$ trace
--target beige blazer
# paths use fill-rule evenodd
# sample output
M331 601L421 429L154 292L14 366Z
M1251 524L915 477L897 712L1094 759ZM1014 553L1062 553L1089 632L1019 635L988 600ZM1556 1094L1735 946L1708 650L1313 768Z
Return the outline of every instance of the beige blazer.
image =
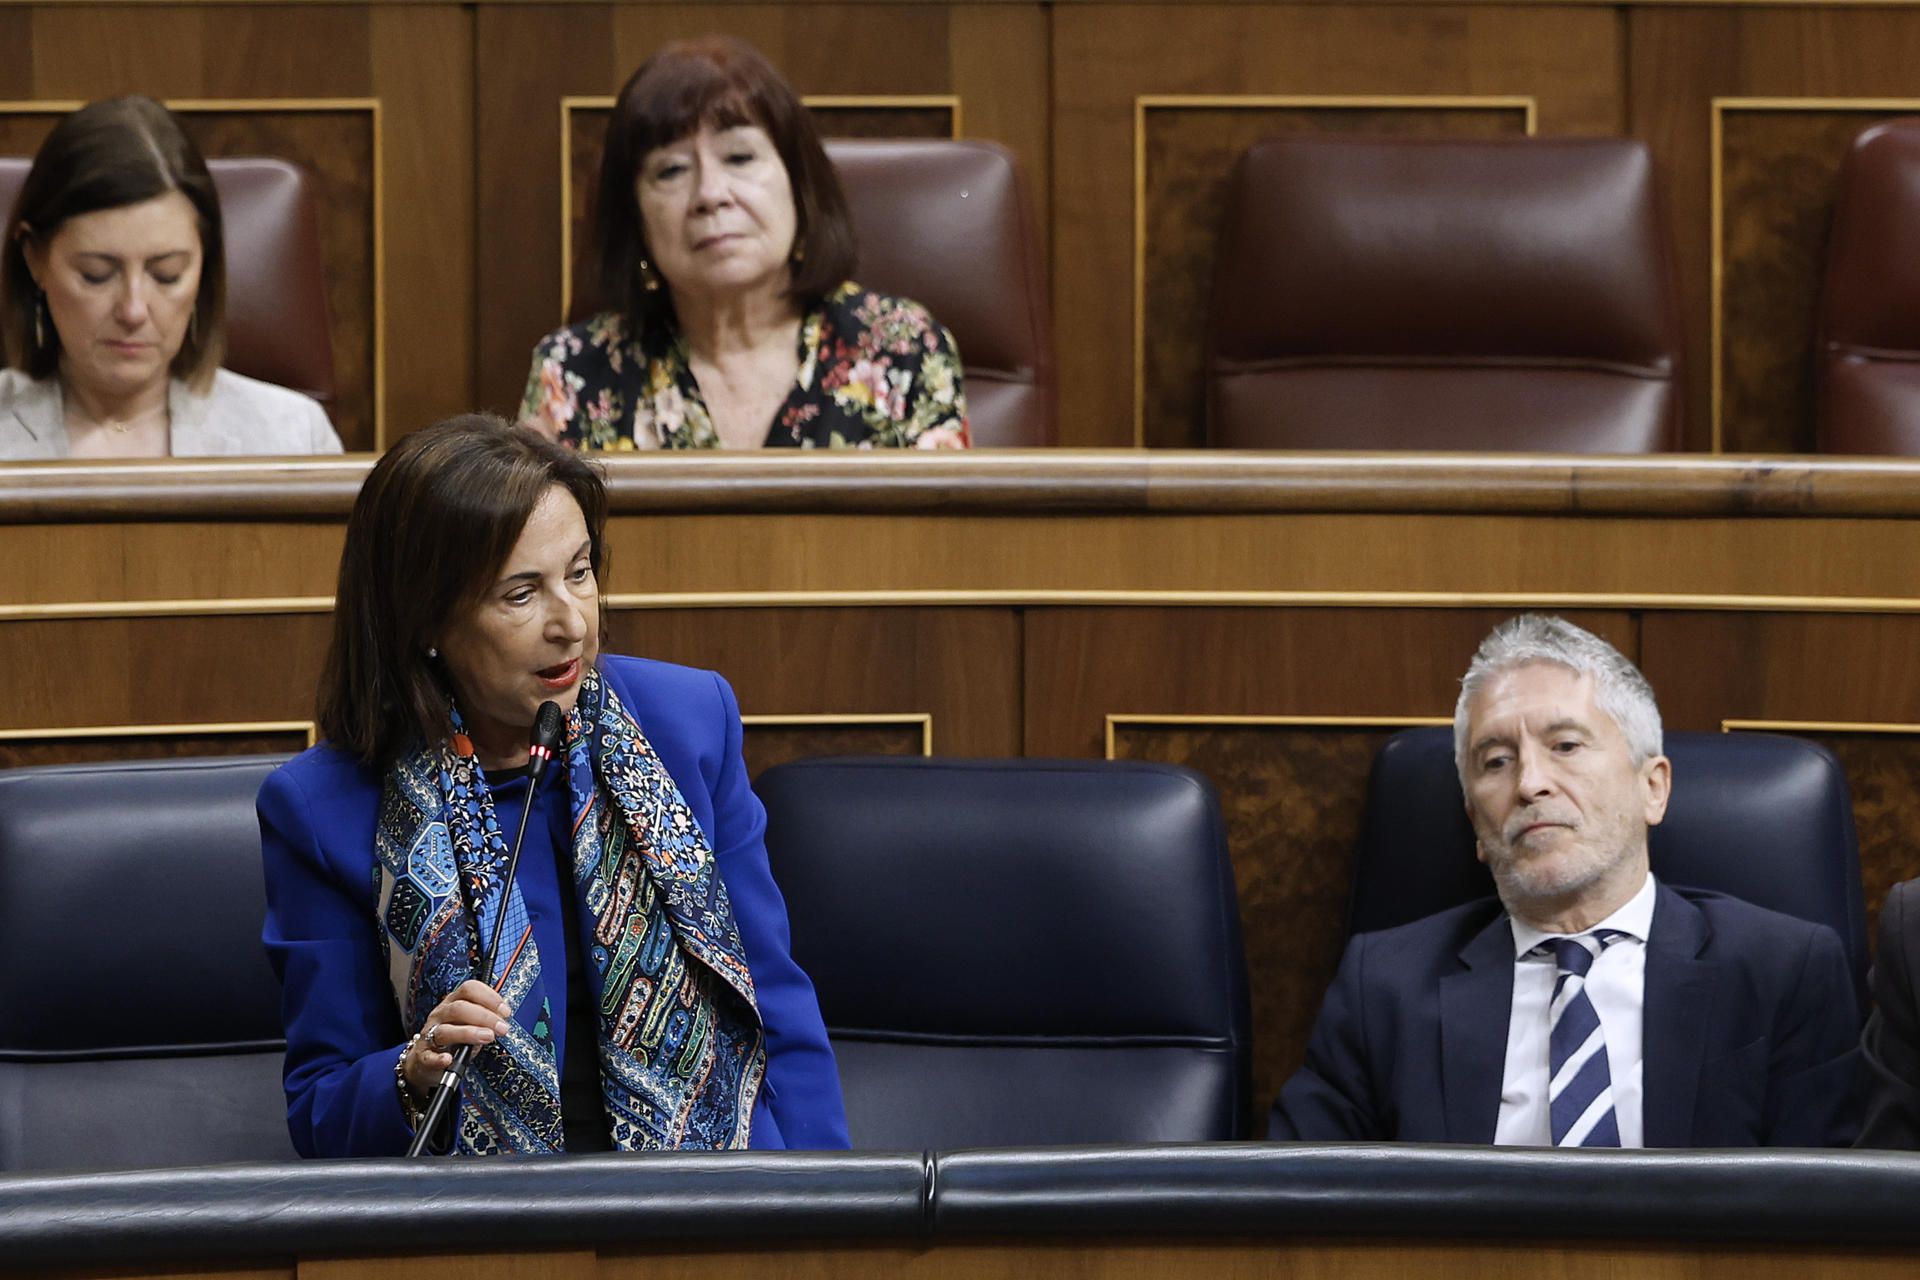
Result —
M303 394L220 369L207 395L195 395L178 378L170 382L171 455L178 457L222 455L274 456L342 452L342 443L318 403ZM0 460L54 459L69 456L61 385L56 377L34 380L17 369L0 370Z

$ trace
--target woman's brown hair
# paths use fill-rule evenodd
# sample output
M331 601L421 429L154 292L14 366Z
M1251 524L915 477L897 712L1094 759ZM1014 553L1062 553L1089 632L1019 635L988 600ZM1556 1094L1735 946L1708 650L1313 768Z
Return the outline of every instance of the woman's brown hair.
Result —
M333 633L318 692L317 721L322 736L370 766L384 769L412 745L442 742L452 733L451 691L443 665L427 653L446 624L478 602L512 552L534 508L553 485L569 491L586 520L596 578L606 571L606 491L599 469L574 451L491 415L473 414L453 418L405 436L384 454L369 473L349 516L336 593Z
M650 256L637 200L636 180L645 157L656 148L682 140L704 125L717 130L751 124L767 131L791 182L797 219L789 295L804 309L812 307L852 274L857 254L850 213L838 178L803 103L771 64L746 42L731 37L711 36L666 45L643 62L620 92L607 130L598 182L596 213L597 270L602 298L621 312L629 335L635 338L673 318L670 289L647 290L638 264Z
M203 158L170 112L149 97L129 96L95 102L63 118L40 146L7 223L0 265L0 334L11 366L37 379L52 375L59 366L60 337L49 316L35 322L43 297L24 256L29 238L43 247L72 217L137 204L178 190L196 209L202 252L201 273L192 322L170 371L201 393L208 388L224 354L225 273L223 227L217 193Z

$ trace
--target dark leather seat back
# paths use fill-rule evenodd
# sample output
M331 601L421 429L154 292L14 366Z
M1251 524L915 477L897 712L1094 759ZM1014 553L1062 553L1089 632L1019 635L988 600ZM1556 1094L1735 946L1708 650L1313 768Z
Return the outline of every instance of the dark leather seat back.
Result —
M880 1149L1226 1139L1245 1136L1248 1127L1249 1011L1235 891L1217 801L1205 779L1185 770L1147 764L1032 760L975 761L876 758L803 761L767 770L756 786L768 809L768 847L792 925L794 956L812 977L835 1048L855 1146Z
M1858 454L1920 455L1920 281L1920 246L1914 231L1920 223L1920 117L1886 121L1862 132L1842 160L1817 327L1816 350L1816 438L1821 451Z
M220 200L226 243L227 287L227 352L222 364L231 371L303 392L328 406L334 402L336 388L326 297L326 283L312 180L299 167L275 158L221 158L207 161ZM29 157L0 157L0 209L11 211L32 162Z
M972 442L979 447L1051 444L1055 429L1055 375L1045 276L1020 176L1010 153L995 144L974 141L832 139L826 144L849 202L860 250L856 278L868 288L917 300L952 333L964 363Z
M254 796L281 756L27 768L0 772L0 1170L119 1168L293 1158L281 1082L283 1047L278 985L259 939L265 904Z
M1244 152L1232 175L1213 295L1208 381L1210 442L1232 448L1527 450L1627 454L1680 447L1679 325L1671 255L1658 209L1652 160L1644 143L1621 139L1277 139Z
M1766 908L1834 927L1847 951L1864 1009L1867 938L1856 834L1846 777L1830 751L1804 739L1760 733L1719 734L1667 732L1664 745L1673 768L1673 790L1666 819L1649 833L1649 854L1654 874L1669 883L1722 892ZM1389 928L1495 892L1491 876L1477 858L1454 761L1450 727L1404 730L1381 747L1370 773L1349 916L1350 932Z

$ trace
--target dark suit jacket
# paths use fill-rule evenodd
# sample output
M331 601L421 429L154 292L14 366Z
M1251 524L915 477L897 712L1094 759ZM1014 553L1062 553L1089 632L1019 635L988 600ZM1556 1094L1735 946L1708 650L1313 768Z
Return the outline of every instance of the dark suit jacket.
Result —
M1843 947L1832 930L1720 895L1659 885L1647 949L1644 1006L1643 1111L1645 1144L1650 1147L1845 1145L1857 1132L1857 1016ZM1303 1065L1283 1089L1272 1114L1271 1137L1308 1140L1387 1140L1485 1144L1494 1141L1508 1035L1515 955L1508 918L1497 901L1487 898L1401 927L1353 937L1326 998Z
M1880 938L1871 980L1874 1009L1862 1040L1869 1092L1865 1123L1857 1146L1920 1150L1920 1003L1916 1002L1915 975L1920 969L1920 879L1893 886L1880 915Z

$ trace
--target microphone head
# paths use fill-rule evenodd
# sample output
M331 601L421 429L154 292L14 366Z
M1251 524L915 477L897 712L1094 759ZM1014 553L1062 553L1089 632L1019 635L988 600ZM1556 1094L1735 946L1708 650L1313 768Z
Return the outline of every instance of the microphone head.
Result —
M557 703L550 700L542 703L537 710L532 733L531 754L543 760L552 758L564 730L564 715Z

